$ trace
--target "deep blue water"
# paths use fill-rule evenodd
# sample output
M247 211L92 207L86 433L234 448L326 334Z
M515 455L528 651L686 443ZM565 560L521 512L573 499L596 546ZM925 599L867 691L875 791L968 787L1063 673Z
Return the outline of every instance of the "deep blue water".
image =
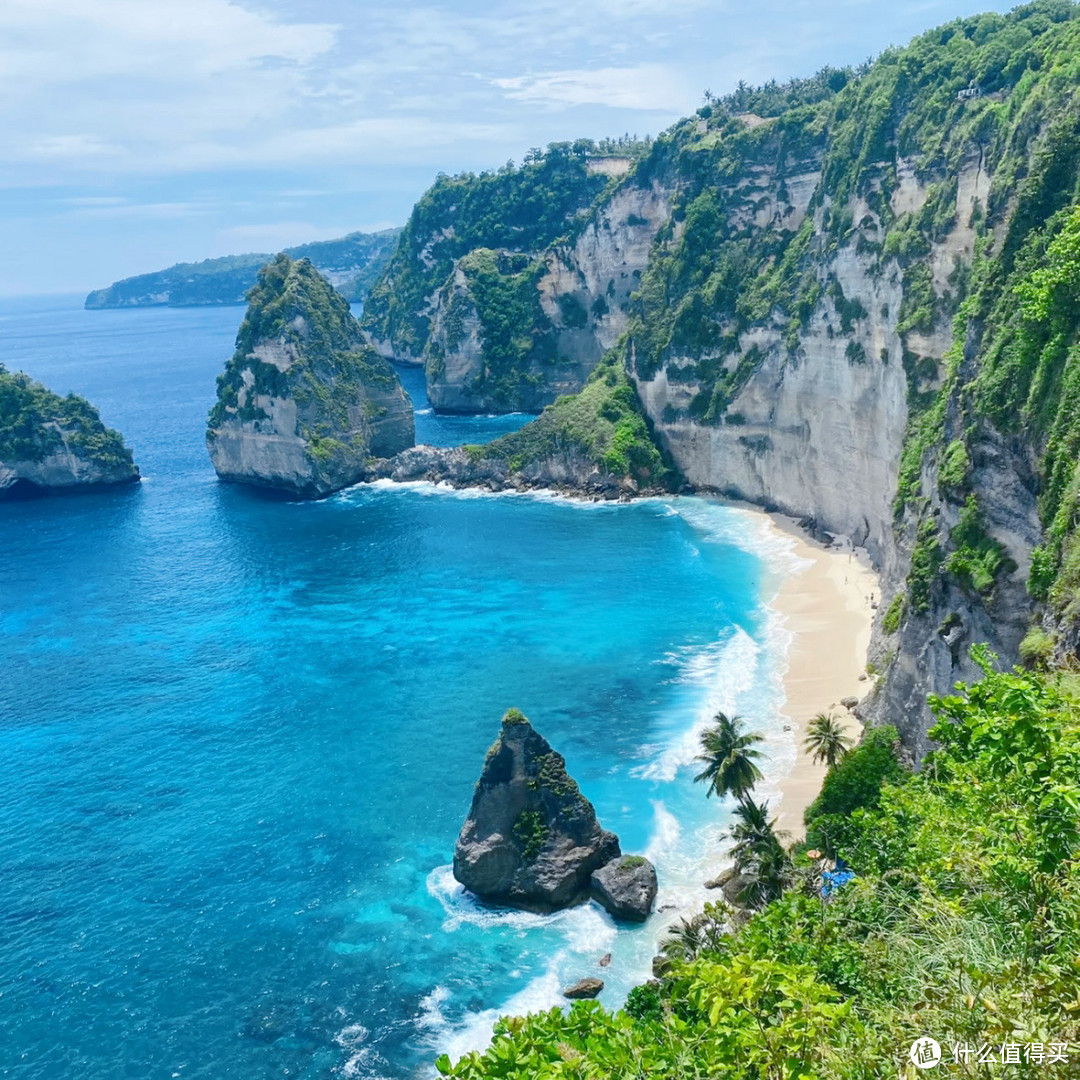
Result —
M663 903L692 898L723 815L691 782L694 729L720 704L773 723L776 651L772 623L758 601L768 553L750 515L695 498L599 507L534 496L470 496L419 485L360 487L319 503L288 503L217 482L203 448L204 420L241 314L240 308L82 312L77 298L0 302L0 361L63 391L84 392L133 447L146 480L131 490L0 505L0 1076L26 1078L403 1077L425 1072L438 1049L476 1045L499 1009L548 1006L608 950L614 954L603 999L614 1006L647 972L656 926L621 931L594 905L549 918L481 910L453 884L447 865L484 756L507 706L520 706L556 748L625 850L649 851L661 867ZM491 438L526 418L434 418L419 399L418 437L442 444ZM787 748L776 734L773 758L782 765Z

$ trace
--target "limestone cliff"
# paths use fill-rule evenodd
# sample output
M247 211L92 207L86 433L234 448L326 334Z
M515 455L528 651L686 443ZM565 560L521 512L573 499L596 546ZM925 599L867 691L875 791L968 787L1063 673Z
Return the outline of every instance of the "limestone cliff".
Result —
M882 574L884 592L870 660L882 676L866 715L897 723L917 754L926 748L926 695L978 674L967 650L982 640L1013 663L1034 613L1043 628L1024 648L1063 655L1080 642L1080 543L1074 544L1080 487L1072 472L1080 446L1080 403L1072 394L1077 335L1073 289L1076 254L1065 216L1078 206L1080 7L1055 0L1038 0L1011 13L959 19L859 68L715 98L659 137L550 245L469 247L446 271L443 285L412 306L435 399L448 408L501 408L500 401L536 404L572 385L605 347L631 376L656 439L691 485L781 509L866 546ZM507 372L517 379L510 394L492 391ZM491 311L508 313L500 340Z
M389 266L366 304L363 325L379 352L398 362L424 364L433 407L444 412L538 411L562 394L579 390L600 358L625 327L630 295L641 278L656 231L671 213L663 185L634 178L630 166L648 144L629 143L609 149L583 140L531 152L519 169L508 166L499 172L441 178L417 204Z
M371 459L391 456L414 444L414 421L411 403L390 365L364 343L362 333L344 301L306 260L295 262L282 254L261 270L238 335L236 351L218 382L218 399L208 421L207 446L217 474L225 480L272 488L300 497L320 497L361 480Z
M512 708L504 716L499 737L489 751L455 850L453 870L457 881L486 901L540 911L552 911L587 899L592 874L620 855L618 838L600 827L593 808L566 770L564 761L519 711Z
M102 424L97 410L86 400L72 393L63 399L20 372L9 372L0 364L0 501L45 494L99 489L137 482L141 475L120 435Z

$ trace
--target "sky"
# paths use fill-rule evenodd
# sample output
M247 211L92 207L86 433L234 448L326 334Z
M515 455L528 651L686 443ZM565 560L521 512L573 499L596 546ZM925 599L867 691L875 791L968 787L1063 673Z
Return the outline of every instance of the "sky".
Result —
M260 251L404 223L412 206L438 173L497 167L553 140L659 132L701 105L705 89L720 95L738 84L809 75L823 66L853 64L957 16L1014 6L997 0L559 0L470 0L453 4L336 0L2 0L0 10L0 221L7 257L0 261L0 295L89 291L122 277L215 256Z

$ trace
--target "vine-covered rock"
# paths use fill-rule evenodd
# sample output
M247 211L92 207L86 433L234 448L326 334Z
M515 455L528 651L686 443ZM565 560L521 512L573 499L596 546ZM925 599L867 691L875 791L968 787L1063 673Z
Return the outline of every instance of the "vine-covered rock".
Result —
M546 912L576 904L588 899L591 873L620 855L619 838L599 826L594 809L565 770L565 760L537 733L521 712L513 708L504 715L500 735L488 752L471 808L458 838L453 863L454 876L461 884L487 902Z
M208 420L207 445L215 468L222 479L278 489L302 497L320 497L363 479L370 459L392 456L414 444L414 421L411 403L390 364L367 346L346 302L308 262L280 255L261 270L237 338L236 351L218 380L218 399Z
M76 491L121 485L138 481L141 476L120 434L102 424L97 409L79 395L70 394L62 398L22 372L9 372L0 364L0 500L64 491Z

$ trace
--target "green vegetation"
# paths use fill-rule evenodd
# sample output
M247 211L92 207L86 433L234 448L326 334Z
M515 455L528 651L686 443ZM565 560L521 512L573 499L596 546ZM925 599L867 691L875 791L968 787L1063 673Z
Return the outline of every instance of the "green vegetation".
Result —
M982 520L976 496L972 494L967 498L956 526L951 530L949 539L952 549L942 566L943 570L953 575L966 591L985 594L992 589L1000 571L1015 567L1007 557L1001 544L990 537Z
M1032 626L1021 642L1019 648L1019 655L1022 662L1029 667L1039 669L1046 669L1052 661L1055 647L1055 640L1053 636L1038 626Z
M554 334L542 309L537 284L544 271L544 260L523 254L503 253L487 248L477 248L461 259L458 267L465 280L464 291L460 291L453 278L443 289L442 296L449 312L445 349L457 348L458 325L464 309L473 306L480 323L483 369L474 389L485 392L490 399L509 408L515 408L522 395L538 379L532 370L538 365L558 363ZM441 372L444 359L443 343L432 339L428 344L426 364L429 375L436 376ZM587 314L580 302L576 302L582 319L587 321Z
M906 599L903 593L897 593L890 603L882 619L882 628L886 634L896 633L900 626L904 615L906 604Z
M437 1064L439 1072L466 1080L528 1076L540 1080L741 1077L775 1080L860 1080L904 1073L913 1040L931 1032L950 1058L953 1045L1062 1044L1073 1060L1080 1037L1077 958L1080 946L1080 708L1050 675L996 672L985 652L973 655L985 673L981 682L932 703L938 722L931 734L940 747L914 776L902 770L893 753L895 733L882 728L832 771L849 775L835 782L827 798L829 817L844 813L844 831L836 846L857 876L823 900L819 865L799 855L791 887L751 918L734 922L721 904L684 923L665 949L662 978L632 992L624 1010L610 1013L594 1001L499 1023L491 1048L452 1065L444 1056ZM993 1065L993 1074L1009 1080L1056 1067L1022 1062Z
M74 394L61 397L21 372L10 372L0 363L0 462L10 465L19 462L38 462L67 445L79 456L105 466L132 465L132 453L124 445L121 435L102 423L97 409L82 397Z
M837 718L833 714L819 713L808 724L804 747L810 753L815 763L825 763L830 770L845 758L852 742L844 732Z
M362 325L376 337L391 342L397 355L423 356L430 339L430 318L425 311L427 299L446 286L457 259L479 249L490 249L487 259L499 251L526 255L526 265L579 226L598 197L617 182L587 169L590 156L609 153L636 158L645 146L631 141L604 147L587 139L569 143L554 143L545 150L531 150L518 168L511 163L496 171L439 177L415 206L391 260L366 301ZM516 350L506 366L519 361L524 340L549 328L529 302L500 318L501 328ZM521 279L496 286L489 276L487 285L517 294ZM523 265L510 269L510 276L536 273ZM490 355L501 356L493 342Z
M898 757L900 744L897 731L891 726L869 728L859 746L847 753L829 770L818 796L806 811L807 841L810 847L834 853L843 848L852 813L857 809L874 806L884 783L897 781L904 773Z
M354 451L331 434L350 429L349 408L365 387L394 388L397 379L390 365L365 344L345 299L305 260L295 261L281 254L260 270L255 286L249 291L249 306L237 335L236 351L217 380L218 397L207 422L211 432L232 416L242 422L266 420L266 412L254 402L255 395L296 398L299 415L299 434L306 439L313 458L323 462ZM294 358L287 371L252 354L258 345L267 341L280 343ZM250 371L254 382L245 388L244 371Z
M481 447L465 447L475 459L495 458L506 461L511 470L520 472L549 459L563 455L579 455L614 477L627 477L644 486L665 488L675 483L676 475L657 446L633 386L621 361L621 352L617 347L601 361L580 393L561 397L535 420L517 431Z
M763 756L756 746L764 740L760 734L747 732L740 717L729 717L718 711L711 727L701 733L701 752L696 759L706 766L693 780L707 783L707 797L715 794L720 797L732 794L738 799L743 799L763 776L756 762Z
M645 865L647 861L643 856L631 855L621 859L617 868L620 871L628 871L639 868Z
M523 810L518 816L513 827L513 835L521 847L523 856L526 861L533 861L543 848L547 840L548 832L543 814L539 811Z
M521 710L515 707L510 707L504 714L501 722L505 725L511 725L528 724L528 720Z
M275 256L264 253L253 253L178 264L167 269L117 281L107 288L91 292L84 303L87 309L165 305L177 307L186 306L241 304L256 281L258 270ZM283 253L294 259L308 258L318 270L334 274L340 292L351 302L362 301L391 256L401 229L390 229L372 234L356 232L336 240L315 242L286 249Z

